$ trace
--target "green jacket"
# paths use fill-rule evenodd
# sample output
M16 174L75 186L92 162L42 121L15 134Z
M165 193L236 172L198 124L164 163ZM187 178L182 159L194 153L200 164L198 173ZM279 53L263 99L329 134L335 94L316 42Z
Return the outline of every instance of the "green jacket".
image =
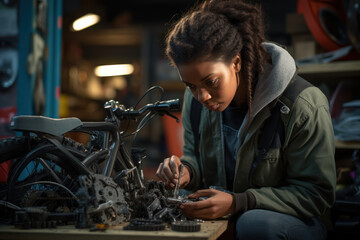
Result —
M333 131L328 102L323 93L316 87L310 87L303 90L293 104L290 112L280 114L285 125L285 140L281 149L270 149L256 168L250 180L248 178L252 163L258 153L257 146L260 130L266 120L270 115L270 104L279 97L284 106L290 106L290 100L280 95L296 74L296 67L294 61L285 50L273 44L267 43L266 47L271 54L273 63L265 68L265 72L260 79L256 88L252 106L253 112L251 118L247 115L240 128L238 137L240 138L237 154L237 159L233 192L238 193L249 191L255 196L255 208L267 209L303 218L320 216L333 205L335 193L336 176L334 154L335 149ZM185 144L181 161L191 168L192 174L188 189L195 190L199 188L201 181L205 182L207 187L212 186L219 186L225 189L226 183L224 157L224 143L222 129L222 117L221 113L210 111L203 106L202 110L199 128L200 134L200 162L202 166L198 165L194 152L194 139L190 119L190 111L192 95L189 90L185 91L182 118L184 129L184 140ZM203 174L203 179L201 179L200 168Z

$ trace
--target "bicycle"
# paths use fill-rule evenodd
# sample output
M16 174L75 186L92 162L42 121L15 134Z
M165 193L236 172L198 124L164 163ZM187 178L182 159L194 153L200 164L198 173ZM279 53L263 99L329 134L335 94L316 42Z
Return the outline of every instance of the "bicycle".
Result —
M46 225L53 226L54 221L63 223L74 222L77 227L83 228L95 223L102 223L112 225L127 221L131 218L146 217L150 219L169 218L173 220L180 215L166 201L167 197L171 196L171 192L166 190L163 183L155 181L145 181L142 166L142 162L146 157L144 149L134 149L129 153L125 140L125 131L121 131L121 123L125 120L133 120L140 116L143 116L135 132L129 135L135 136L155 115L168 115L178 119L169 112L180 111L180 99L162 101L162 96L159 101L144 106L137 110L133 108L128 108L113 100L106 102L104 106L106 117L104 122L83 122L77 118L70 118L58 119L39 116L15 116L11 123L11 129L23 134L21 136L0 140L0 164L12 159L12 165L8 177L7 183L2 185L0 189L0 204L3 208L4 222L19 225L24 228L41 226ZM90 141L86 146L66 136L68 132L83 132L90 135ZM161 87L156 86L149 89L139 101L152 90L159 89L164 93Z

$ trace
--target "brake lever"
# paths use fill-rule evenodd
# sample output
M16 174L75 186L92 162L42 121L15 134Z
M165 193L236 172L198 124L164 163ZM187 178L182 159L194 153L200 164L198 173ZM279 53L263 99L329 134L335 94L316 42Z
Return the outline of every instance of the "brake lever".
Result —
M158 114L163 115L165 114L175 119L178 124L180 122L178 118L174 115L167 111L164 111Z

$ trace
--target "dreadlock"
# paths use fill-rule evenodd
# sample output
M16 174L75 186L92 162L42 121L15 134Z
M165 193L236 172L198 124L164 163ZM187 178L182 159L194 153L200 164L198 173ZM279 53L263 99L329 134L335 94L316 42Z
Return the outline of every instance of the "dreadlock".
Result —
M241 73L243 79L247 82L248 90L248 99L249 111L252 102L253 92L258 80L259 74L263 72L263 67L264 61L268 58L267 53L262 44L265 40L264 33L263 16L262 11L260 6L247 3L242 0L206 0L204 3L199 5L189 12L179 20L168 34L166 42L167 44L166 53L174 66L189 63L195 60L220 60L229 63L235 56L239 54L242 60Z

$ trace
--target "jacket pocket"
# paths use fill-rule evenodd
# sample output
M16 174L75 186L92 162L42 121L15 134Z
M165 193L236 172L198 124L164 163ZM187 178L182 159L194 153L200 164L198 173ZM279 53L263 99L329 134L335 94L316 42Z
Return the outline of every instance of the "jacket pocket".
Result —
M264 187L279 186L284 178L286 169L282 158L282 152L280 148L270 148L258 165L254 171L251 181L254 187Z

